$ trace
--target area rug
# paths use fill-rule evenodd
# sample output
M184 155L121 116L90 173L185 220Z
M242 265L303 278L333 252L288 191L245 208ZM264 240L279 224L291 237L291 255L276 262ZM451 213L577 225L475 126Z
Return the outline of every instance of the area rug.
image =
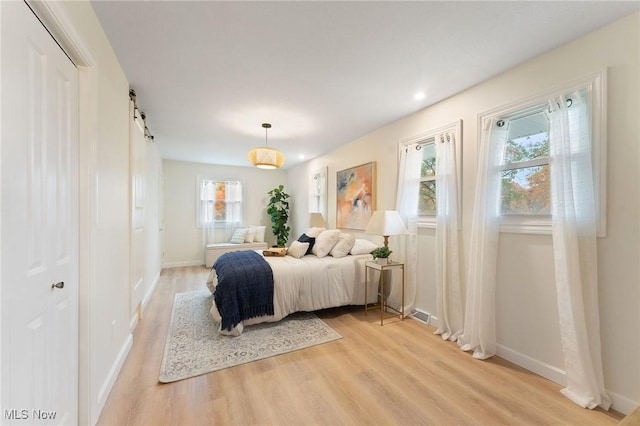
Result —
M241 335L236 337L225 336L218 333L219 323L215 322L209 311L213 298L208 290L176 293L171 321L166 339L159 379L160 383L168 383L204 374L222 369L336 340L342 337L313 313L299 313L293 314L278 322L258 324L246 327Z

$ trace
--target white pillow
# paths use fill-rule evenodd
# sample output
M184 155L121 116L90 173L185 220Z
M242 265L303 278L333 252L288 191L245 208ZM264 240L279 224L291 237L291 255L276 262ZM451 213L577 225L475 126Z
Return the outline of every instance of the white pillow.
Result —
M235 244L240 244L244 243L246 235L249 229L245 228L236 228L229 242Z
M293 241L287 251L287 255L289 255L296 258L300 258L304 256L309 246L309 243L304 243L297 241Z
M251 230L255 230L254 242L264 242L266 226L251 226Z
M256 231L253 227L249 227L248 229L247 227L247 233L246 233L244 242L247 243L253 243L255 239Z
M321 232L316 238L315 243L312 249L312 253L321 258L327 256L338 240L340 235L340 230L326 230Z
M305 234L310 237L317 238L321 232L325 231L326 229L327 228L319 227L311 227L313 228L308 228L310 229L306 231Z
M331 250L330 253L331 256L338 258L347 256L353 247L356 240L354 236L350 234L344 233L340 233L338 241Z
M353 247L350 252L352 255L363 254L369 254L378 247L375 243L365 239L356 239Z

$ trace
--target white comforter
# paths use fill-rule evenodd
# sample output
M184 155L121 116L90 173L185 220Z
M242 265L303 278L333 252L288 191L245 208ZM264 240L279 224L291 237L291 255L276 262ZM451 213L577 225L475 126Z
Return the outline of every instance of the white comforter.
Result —
M264 257L272 268L274 280L274 315L252 318L241 323L230 331L220 330L222 334L238 335L242 333L244 326L265 322L273 322L278 321L292 313L302 311L313 311L326 308L348 305L364 305L365 261L373 259L369 253L362 255L350 255L340 258L329 256L319 258L313 255L308 255L298 259L291 256L277 257ZM377 283L369 283L368 302L373 304L377 299ZM206 284L213 293L217 284L217 276L212 268ZM220 322L221 318L214 301L210 312L216 321Z

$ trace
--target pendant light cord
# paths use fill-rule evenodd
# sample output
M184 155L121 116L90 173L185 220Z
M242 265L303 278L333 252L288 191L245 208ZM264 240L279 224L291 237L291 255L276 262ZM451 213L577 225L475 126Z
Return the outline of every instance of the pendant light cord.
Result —
M268 147L268 129L271 128L271 124L269 123L264 123L263 122L262 127L265 128L265 147Z

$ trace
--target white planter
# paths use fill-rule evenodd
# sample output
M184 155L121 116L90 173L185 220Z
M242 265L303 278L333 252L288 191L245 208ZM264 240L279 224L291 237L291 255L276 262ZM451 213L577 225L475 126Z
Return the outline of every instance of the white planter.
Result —
M376 261L377 264L384 265L388 264L388 258L377 258Z

